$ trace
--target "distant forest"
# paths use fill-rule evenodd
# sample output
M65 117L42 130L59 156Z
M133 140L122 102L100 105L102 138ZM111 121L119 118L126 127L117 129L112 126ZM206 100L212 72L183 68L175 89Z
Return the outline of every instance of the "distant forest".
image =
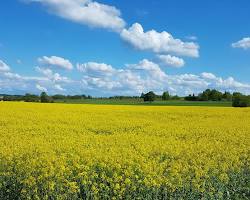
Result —
M215 89L207 89L201 93L197 95L191 94L185 97L181 97L176 95L171 95L168 91L164 91L162 95L158 95L151 91L147 93L143 93L139 96L123 96L101 97L93 97L89 95L66 95L58 94L49 96L46 92L42 92L40 96L38 95L28 93L24 95L16 95L0 94L0 101L19 101L32 102L51 103L59 101L73 100L96 99L106 99L123 100L130 99L128 100L139 99L143 99L144 102L163 101L175 100L190 101L225 101L232 102L233 107L250 107L250 96L245 95L239 92L230 93L226 91L223 93Z

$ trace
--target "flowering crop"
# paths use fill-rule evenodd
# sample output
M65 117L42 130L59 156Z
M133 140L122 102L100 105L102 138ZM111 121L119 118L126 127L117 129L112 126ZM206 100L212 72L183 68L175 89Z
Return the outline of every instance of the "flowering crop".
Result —
M47 104L23 103L10 103L0 102L0 199L158 199L249 199L250 193L250 109L200 107L122 106Z

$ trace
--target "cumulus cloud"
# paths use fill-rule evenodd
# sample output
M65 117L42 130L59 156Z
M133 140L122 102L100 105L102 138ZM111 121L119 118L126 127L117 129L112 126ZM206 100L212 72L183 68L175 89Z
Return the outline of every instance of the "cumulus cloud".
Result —
M72 81L67 77L62 76L58 73L54 73L51 69L46 68L36 67L36 71L39 72L45 76L45 77L54 82L63 82L68 83Z
M113 67L110 65L108 65L104 63L88 62L89 63L79 64L78 62L77 67L77 69L81 72L89 73L100 74L105 73L106 75L108 74L112 75L112 74L114 71Z
M40 83L38 82L43 82L45 83L50 80L45 77L26 76L11 72L3 72L5 73L0 73L0 82L1 92L4 93L23 94L29 92L37 92L36 84Z
M93 27L97 27L112 30L120 34L121 38L135 48L141 50L150 51L159 54L175 54L181 56L195 57L199 57L199 45L193 42L183 42L182 40L174 38L171 34L165 31L161 32L157 32L156 30L152 30L145 32L141 24L135 22L131 27L127 29L125 21L121 17L121 13L118 9L113 6L102 4L92 0L22 0L28 2L36 2L41 4L45 6L48 10L50 12L58 16L72 21L78 23L86 25ZM194 40L197 38L195 36L191 36L188 40Z
M240 91L245 93L249 93L250 91L250 84L240 83L242 82L236 81L233 77L229 77L226 79L224 79L215 75L211 73L209 73L205 72L201 74L201 76L204 80L208 81L209 87L212 88L216 88L221 90L234 91Z
M36 84L36 88L40 91L47 92L48 90L44 87L40 86L42 85Z
M154 91L159 94L167 90L172 94L185 95L192 93L198 93L208 88L214 88L223 91L228 91L232 92L237 91L248 94L250 94L250 84L239 82L232 77L224 78L217 76L213 73L205 72L198 74L184 74L172 75L168 74L162 69L160 65L149 60L144 59L135 64L127 64L120 68L103 63L89 62L77 65L77 69L81 72L82 76L80 80L72 80L55 72L48 68L36 67L36 71L40 73L40 76L25 76L9 71L0 73L0 93L10 92L15 93L18 91L22 94L29 92L46 91L51 94L55 93L80 94L84 93L101 96L118 95L139 95L141 92Z
M217 78L214 74L206 72L202 72L204 73L201 73L201 77L205 79L215 80Z
M185 65L185 61L181 58L175 56L167 55L157 55L157 57L162 65L164 65L178 68L183 67Z
M131 69L142 70L151 71L155 71L160 70L159 66L155 63L146 59L141 60L138 64L127 64L126 66Z
M43 91L53 93L57 93L58 91L63 92L67 91L65 90L63 86L67 86L70 88L72 88L69 92L73 93L71 94L75 94L80 91L79 90L79 82L75 81L72 81L72 80L57 73L55 73L50 69L38 67L36 67L36 71L40 73L42 75L38 76L29 76L21 75L17 73L10 71L10 67L6 68L6 65L3 69L3 71L0 71L0 92L3 93L21 94L30 93L38 93L38 91ZM8 69L9 71L5 70Z
M54 66L68 70L72 70L73 68L73 66L70 61L61 57L53 56L50 57L44 56L40 58L38 58L38 62L42 65L47 66Z
M97 92L101 95L117 95L121 94L128 95L135 95L152 90L158 93L168 90L173 94L184 95L192 93L198 93L208 88L214 88L223 91L232 91L230 92L239 91L245 93L250 93L250 84L246 84L236 81L231 77L224 79L211 73L205 72L198 75L192 74L169 75L164 71L161 68L157 63L145 59L135 64L128 64L123 68L115 68L110 65L107 65L109 70L103 70L99 74L100 70L97 66L90 71L86 70L80 70L84 74L80 85L87 91ZM103 66L103 63L99 64ZM86 64L82 64L84 67Z
M133 70L144 70L144 72L151 73L149 74L153 77L156 77L158 79L164 79L166 76L165 72L162 71L158 64L155 63L146 59L141 60L138 64L128 64L126 65L128 69Z
M49 12L60 17L77 23L87 25L91 27L103 28L108 29L115 31L119 31L123 29L125 25L125 21L121 18L121 14L119 10L113 6L108 5L99 3L91 0L26 0L26 2L37 2L43 4L47 8Z
M25 79L23 77L18 74L10 72L5 72L3 75L5 78L13 80L16 79L14 80L18 80Z
M139 92L142 88L140 84L141 81L139 76L135 73L128 69L119 69L115 68L110 65L102 63L100 63L88 62L90 63L78 64L78 68L83 74L84 75L82 81L83 86L88 89L101 92L105 91L109 93L114 93L118 94L118 91L122 91L123 94L127 94L132 92L130 91L135 91Z
M137 49L142 50L146 50L151 51L155 53L165 54L166 53L171 53L184 56L195 57L199 57L199 47L196 43L190 42L184 42L179 39L175 39L171 34L165 31L161 32L158 32L154 30L152 30L145 32L141 24L137 23L135 23L128 29L124 29L121 33L121 37L122 39L130 44Z
M235 48L240 48L245 49L245 50L250 48L250 37L245 37L247 38L244 38L241 40L232 44L232 47Z
M1 60L0 61L0 72L6 72L10 71L10 67L4 62Z
M57 84L54 86L56 90L61 91L66 91L66 89L62 88L62 86L58 84Z

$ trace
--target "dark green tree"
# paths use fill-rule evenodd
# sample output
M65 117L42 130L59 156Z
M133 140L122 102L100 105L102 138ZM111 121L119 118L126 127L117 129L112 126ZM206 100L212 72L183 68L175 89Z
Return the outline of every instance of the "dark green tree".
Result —
M49 103L53 102L51 97L47 95L47 93L46 92L42 92L40 96L40 99L41 103Z
M181 97L177 96L179 95L174 95L173 97L172 95L170 99L173 100L181 100Z
M27 102L39 102L40 98L39 100L39 96L32 94L26 93L24 97L24 101Z
M170 95L168 91L164 91L166 92L163 92L162 99L163 100L170 100Z
M222 99L228 101L232 101L232 97L233 97L231 93L229 92L227 92L225 91L222 97Z
M223 94L220 92L214 89L214 90L211 91L210 96L210 100L215 101L221 101L222 99Z
M156 96L154 92L152 91L149 92L144 95L144 101L147 102L153 102L155 100Z
M249 107L250 105L250 100L249 96L246 96L240 93L234 93L233 95L233 99L232 106L235 107Z
M140 98L143 98L144 100L145 94L143 93L142 92Z
M199 95L200 102L201 101L207 101L211 99L209 99L210 97L211 90L209 89L206 90Z

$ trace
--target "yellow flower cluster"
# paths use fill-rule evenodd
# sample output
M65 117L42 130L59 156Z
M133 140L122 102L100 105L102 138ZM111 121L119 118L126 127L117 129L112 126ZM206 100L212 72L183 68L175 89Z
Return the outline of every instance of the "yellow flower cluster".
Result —
M124 106L94 105L79 105L0 102L0 199L248 199L250 195L249 182L250 178L250 109L202 107Z

